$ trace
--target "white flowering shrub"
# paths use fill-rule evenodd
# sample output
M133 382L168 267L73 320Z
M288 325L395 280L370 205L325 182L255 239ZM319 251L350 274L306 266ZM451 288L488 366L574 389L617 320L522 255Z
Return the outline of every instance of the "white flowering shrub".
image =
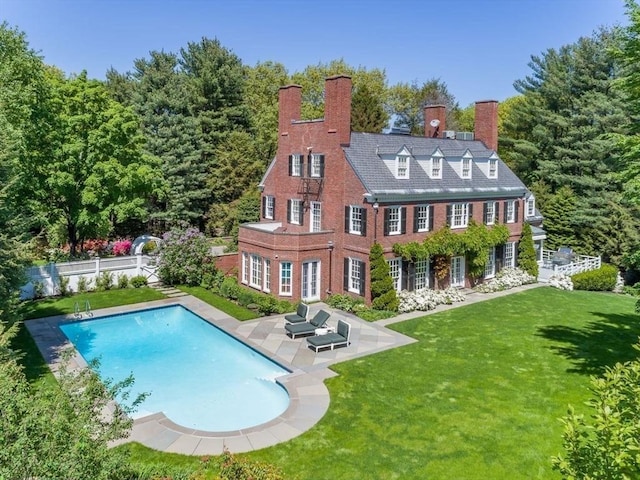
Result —
M461 302L465 300L464 294L459 289L452 287L442 290L433 290L426 288L413 291L403 291L399 292L398 297L400 302L398 312L403 313L414 311L425 311L435 309L437 305L446 304L451 304L455 302Z
M570 277L566 275L562 274L553 274L549 279L548 284L553 287L559 289L573 291L573 283Z
M475 290L482 293L488 293L506 290L526 284L535 283L536 281L535 277L518 268L511 268L507 267L498 272L495 277L475 287Z

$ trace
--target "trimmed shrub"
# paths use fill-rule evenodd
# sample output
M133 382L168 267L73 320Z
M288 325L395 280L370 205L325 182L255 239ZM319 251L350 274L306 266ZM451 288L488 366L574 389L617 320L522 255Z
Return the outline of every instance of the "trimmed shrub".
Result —
M563 274L556 275L552 275L549 279L549 286L563 290L572 291L574 288L573 283L570 277Z
M220 295L226 298L233 300L238 300L239 295L240 291L240 287L235 277L225 277L220 286Z
M58 291L59 295L64 296L66 296L72 293L72 291L69 287L70 279L70 277L63 276L59 276L58 279Z
M111 272L105 271L100 276L96 278L96 289L100 291L106 290L110 290L113 286L113 275Z
M523 223L521 239L518 245L518 267L530 275L537 278L539 271L539 267L537 262L531 226L526 222Z
M332 294L326 299L326 303L333 308L348 312L354 313L359 305L364 306L364 301L359 298L355 298L349 295L345 294Z
M146 255L152 255L158 252L155 251L159 248L158 247L156 241L152 240L151 240L144 244L142 249L142 253Z
M148 283L146 277L142 275L137 275L139 276L135 276L131 277L129 281L131 285L135 288L140 288L147 285Z
M89 289L91 285L91 280L83 276L79 276L78 281L77 288L79 293L85 293L90 290Z
M44 285L43 283L39 281L35 281L34 283L33 281L33 295L34 299L40 299L44 297Z
M399 303L390 273L389 265L384 257L382 246L376 242L371 248L369 257L370 263L371 284L372 308L378 310L397 311Z
M124 289L128 288L129 284L129 277L125 274L120 274L118 277L118 282L117 282L119 290L120 289Z
M506 290L526 284L534 283L536 282L536 278L520 268L513 268L507 267L498 272L495 277L475 287L476 292L488 293Z
M399 294L399 300L400 304L398 310L401 313L416 311L426 311L434 309L439 305L444 304L451 304L455 302L461 302L465 300L465 296L461 291L454 287L450 287L443 290L434 290L427 288L419 289L411 292L402 290Z
M618 274L618 270L615 266L608 264L604 264L598 269L580 273L570 276L575 290L602 291L613 291L616 286Z

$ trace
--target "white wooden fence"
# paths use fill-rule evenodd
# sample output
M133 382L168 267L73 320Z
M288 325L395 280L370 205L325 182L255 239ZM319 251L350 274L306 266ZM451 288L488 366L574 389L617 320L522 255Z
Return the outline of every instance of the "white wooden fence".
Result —
M576 255L576 257L572 263L565 265L552 265L552 258L555 251L551 250L543 250L543 268L552 269L554 274L563 274L568 276L587 271L599 269L601 266L601 256L594 257L583 255Z
M90 288L94 288L96 284L96 279L100 277L104 271L112 274L114 285L117 285L118 277L124 275L131 277L143 275L150 284L159 280L155 273L157 268L153 263L153 257L142 255L134 255L109 258L98 258L80 261L60 263L50 263L46 265L37 267L29 267L26 272L28 280L27 284L21 288L21 299L33 298L37 289L42 289L42 295L47 296L57 295L60 291L60 278L65 277L69 279L68 288L74 292L78 292L78 283L82 276Z

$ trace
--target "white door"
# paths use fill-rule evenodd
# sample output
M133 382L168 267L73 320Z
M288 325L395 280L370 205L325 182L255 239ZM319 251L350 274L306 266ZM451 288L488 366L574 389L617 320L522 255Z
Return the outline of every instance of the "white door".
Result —
M465 273L465 256L457 256L451 258L450 280L451 286L458 287L464 287Z
M320 261L310 261L302 263L302 300L307 301L314 301L320 299Z

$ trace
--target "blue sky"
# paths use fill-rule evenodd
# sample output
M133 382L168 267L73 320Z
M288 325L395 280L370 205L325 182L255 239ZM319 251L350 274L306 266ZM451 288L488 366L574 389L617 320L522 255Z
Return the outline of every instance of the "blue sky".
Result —
M145 57L153 50L177 52L188 43L205 37L217 39L249 65L268 60L283 63L290 73L303 70L306 66L343 58L349 65L385 69L389 84L417 81L421 83L436 78L444 82L463 108L476 100L492 99L501 101L516 94L512 83L531 73L528 63L531 56L574 42L581 36L589 36L600 26L625 25L627 21L622 0L253 0L0 0L0 19L25 32L32 48L41 53L46 63L56 65L68 74L87 70L90 77L102 79L110 66L121 72L132 69L134 59Z

